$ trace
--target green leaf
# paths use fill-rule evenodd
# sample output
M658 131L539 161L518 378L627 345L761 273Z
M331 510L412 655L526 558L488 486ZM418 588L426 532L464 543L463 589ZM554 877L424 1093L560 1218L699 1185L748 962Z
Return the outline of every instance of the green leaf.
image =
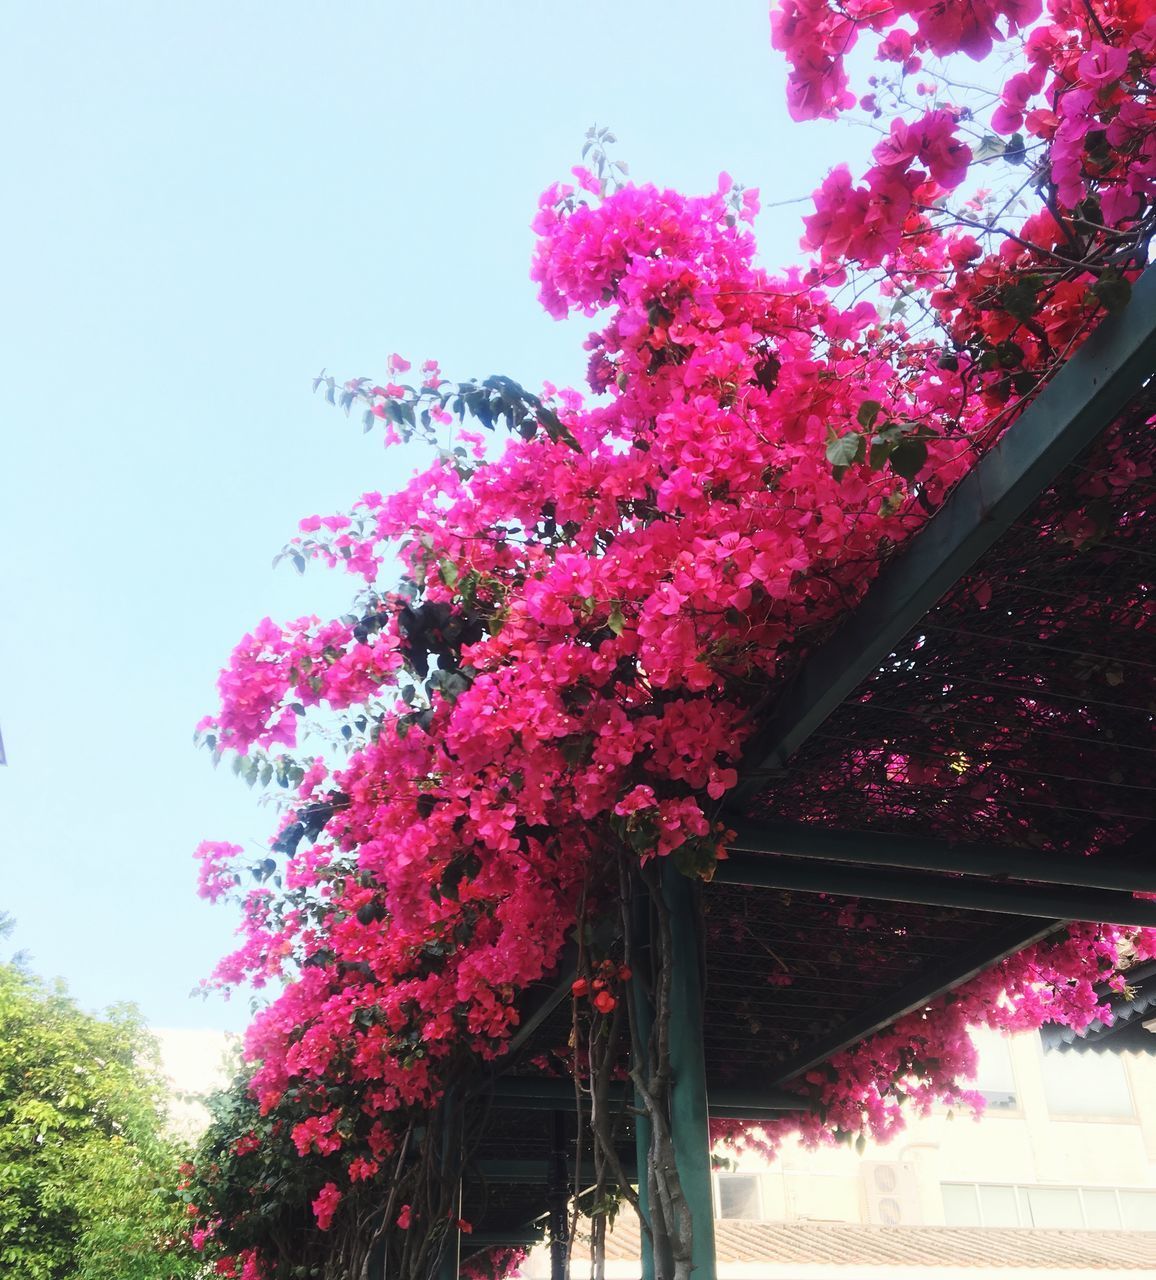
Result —
M882 411L882 406L880 402L873 400L867 400L860 405L857 415L858 423L866 430L870 430Z
M1014 318L1021 320L1030 320L1038 309L1038 295L1043 283L1042 277L1037 274L1026 274L1017 281L1004 287L1000 294L1000 302L1004 309Z
M868 462L872 470L882 470L895 446L895 442L877 434L872 440L869 451Z
M1025 353L1022 348L1012 340L1008 339L1001 342L995 347L995 354L1000 365L1005 368L1012 368L1017 367L1023 363Z
M830 440L826 448L826 458L833 466L846 468L863 459L866 451L866 441L864 435L853 432Z
M615 604L610 613L607 622L607 627L617 636L622 636L625 625L625 620L623 614L619 605Z
M439 571L443 582L447 587L451 589L457 585L460 575L457 566L448 558L442 558L439 563Z
M710 841L699 839L692 839L685 842L674 850L672 856L676 867L681 874L691 879L701 879L709 881L713 878L717 863L717 846Z
M587 763L590 757L594 740L594 734L573 734L559 740L558 744L564 759L573 768L577 768Z
M1092 285L1090 291L1097 301L1110 313L1116 313L1123 310L1130 300L1132 289L1130 282L1126 279L1112 274L1106 274Z
M928 460L928 448L924 441L910 437L906 437L898 442L892 449L889 459L891 470L896 474L910 481L914 480Z

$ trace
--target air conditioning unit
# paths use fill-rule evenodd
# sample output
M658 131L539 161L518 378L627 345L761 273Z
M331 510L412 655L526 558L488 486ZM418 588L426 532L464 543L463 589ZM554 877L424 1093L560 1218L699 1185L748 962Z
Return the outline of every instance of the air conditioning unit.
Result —
M886 1226L917 1225L923 1221L919 1197L915 1164L907 1162L863 1162L861 1168L869 1223Z

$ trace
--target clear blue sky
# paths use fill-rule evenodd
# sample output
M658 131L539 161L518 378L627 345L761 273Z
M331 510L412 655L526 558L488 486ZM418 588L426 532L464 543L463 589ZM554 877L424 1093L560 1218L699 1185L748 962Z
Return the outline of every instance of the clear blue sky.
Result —
M133 999L155 1026L241 1026L248 1001L195 1003L186 994L231 944L232 916L195 898L192 850L202 836L261 846L273 819L229 773L216 774L190 743L193 724L215 705L215 674L242 633L260 618L340 611L355 584L315 569L303 579L269 562L303 515L345 509L360 492L397 483L407 465L309 393L309 378L324 364L341 376L381 373L389 351L439 358L450 377L504 372L526 382L579 380L586 323L559 326L538 309L527 274L537 192L570 169L590 122L611 124L635 178L696 191L712 187L723 168L773 202L807 194L833 162L863 152L869 139L849 126L792 126L783 107L784 67L769 47L765 0L545 3L134 3L40 3L6 5L0 20L0 126L4 163L0 305L0 534L0 721L10 764L0 771L0 900L39 973L62 976L87 1007ZM759 233L768 266L796 259L800 206L764 214Z

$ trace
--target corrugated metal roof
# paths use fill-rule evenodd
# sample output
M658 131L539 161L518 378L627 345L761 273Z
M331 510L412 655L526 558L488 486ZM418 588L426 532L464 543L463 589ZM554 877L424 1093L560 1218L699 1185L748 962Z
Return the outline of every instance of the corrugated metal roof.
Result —
M1129 989L1118 995L1102 989L1098 993L1110 1003L1112 1017L1106 1020L1096 1019L1080 1031L1058 1024L1050 1024L1041 1029L1041 1036L1045 1049L1064 1051L1095 1051L1156 1053L1156 1036L1144 1025L1156 1016L1156 962L1147 962L1125 976Z

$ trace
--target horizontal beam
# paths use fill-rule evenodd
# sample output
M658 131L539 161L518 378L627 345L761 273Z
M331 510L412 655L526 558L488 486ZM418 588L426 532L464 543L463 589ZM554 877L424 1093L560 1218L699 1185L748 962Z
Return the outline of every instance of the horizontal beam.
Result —
M518 1248L531 1247L542 1242L545 1234L543 1229L535 1230L518 1227L507 1232L496 1231L492 1232L477 1232L464 1236L462 1242L463 1254L496 1247L505 1248Z
M1156 369L1156 270L1149 270L1136 283L1126 309L1104 320L993 448L976 464L907 547L882 570L846 623L806 661L796 680L756 731L746 751L742 778L727 800L732 807L744 806L844 700L882 664L900 641L1054 480L1125 408Z
M772 1089L749 1090L717 1085L708 1089L708 1110L711 1118L748 1120L771 1119L805 1109L805 1101L794 1094Z
M945 907L959 910L1156 927L1156 902L1134 898L1129 893L1044 887L910 872L867 870L840 864L819 865L777 856L735 853L719 863L714 878L716 883Z
M546 1158L538 1159L485 1159L475 1162L471 1167L486 1183L538 1184L545 1188L548 1180L548 1162ZM637 1170L632 1162L622 1162L622 1171L633 1186L637 1184ZM568 1175L572 1181L575 1168L571 1160L568 1164Z
M575 1091L572 1079L547 1077L535 1078L500 1076L492 1082L492 1093L480 1092L480 1096L501 1109L546 1110L574 1109ZM750 1091L723 1086L709 1088L708 1109L712 1117L722 1119L751 1119L770 1118L801 1109L802 1101L796 1095L773 1089ZM633 1086L626 1082L616 1082L611 1089L610 1101L616 1105L632 1106L634 1101Z
M755 853L774 853L800 858L963 874L994 879L1013 878L1051 885L1077 886L1096 889L1151 892L1156 890L1156 859L1141 854L1125 860L1110 854L1083 856L975 843L953 843L929 837L897 835L870 831L833 830L817 825L731 819L729 825L737 832L730 848Z
M782 1085L890 1025L902 1017L924 1007L1002 961L1036 943L1064 925L1066 921L1019 920L982 944L944 963L924 971L883 1000L804 1048L768 1075L768 1086Z
M513 1077L499 1076L478 1090L480 1098L501 1109L549 1110L574 1110L579 1099L573 1080L565 1077ZM618 1083L611 1086L608 1099L612 1104L625 1105L633 1099L625 1084ZM580 1097L584 1108L589 1105L588 1095L584 1093Z

